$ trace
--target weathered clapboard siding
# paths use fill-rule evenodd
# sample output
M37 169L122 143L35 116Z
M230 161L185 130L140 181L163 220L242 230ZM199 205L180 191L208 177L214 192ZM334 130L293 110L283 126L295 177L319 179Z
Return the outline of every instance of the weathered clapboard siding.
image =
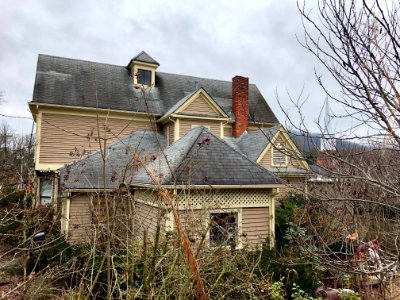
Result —
M179 127L180 133L180 137L181 137L189 131L192 127L193 126L197 126L201 125L209 128L212 133L219 137L221 137L221 121L203 120L192 119L194 120L188 119L180 119L179 123L180 125L180 129Z
M163 132L168 141L168 145L170 145L174 143L174 123L170 122L172 123L166 124L163 127Z
M220 114L214 110L214 109L207 101L204 97L200 95L187 107L181 112L187 113L203 115L214 116L220 116Z
M168 136L169 142L170 145L174 143L175 142L174 137L174 133L175 127L174 123L173 123L169 125L169 132Z
M90 202L89 195L85 194L77 195L72 197L70 201L69 218L69 230L68 228L69 236L69 240L72 242L82 242L89 241L92 236L92 216L90 208Z
M97 137L99 127L101 137L104 137L105 129L108 130L107 137L110 142L127 135L134 131L142 129L152 130L152 124L148 121L144 121L117 119L107 118L107 128L104 128L105 118L100 118L99 126L97 126L97 117L80 116L48 113L43 113L41 123L41 134L38 143L40 150L39 163L68 163L79 158L75 155L78 151L81 154L90 152L99 149L99 143Z
M242 208L242 234L244 238L244 243L250 246L260 246L270 234L269 221L269 207L259 207L255 208Z
M231 137L233 135L232 132L232 126L224 126L224 137Z
M138 238L142 238L146 230L149 237L151 237L156 233L158 220L160 222L161 230L164 231L165 227L165 217L160 215L161 209L141 202L135 202L135 236Z
M181 210L177 213L179 213L180 220L189 238L193 241L197 242L201 241L203 237L206 233L207 227L208 226L207 222L209 215L207 211L199 209L195 210L187 209L189 210Z

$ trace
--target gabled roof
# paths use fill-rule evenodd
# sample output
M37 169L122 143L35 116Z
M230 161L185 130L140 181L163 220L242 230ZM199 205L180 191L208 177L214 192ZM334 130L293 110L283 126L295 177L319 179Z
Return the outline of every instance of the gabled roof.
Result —
M162 116L181 99L196 90L196 85L203 87L228 116L232 116L232 82L159 72L156 72L155 87L147 91L144 98L142 91L133 87L130 71L126 67L45 55L39 55L32 103L41 103L70 106L108 109L150 113ZM255 84L249 84L249 107L250 121L273 123L279 122Z
M141 51L139 54L132 58L131 62L134 61L144 62L146 63L155 64L159 66L160 64L144 51Z
M225 117L227 117L226 113L224 111L218 104L207 92L203 87L201 87L194 91L194 92L190 93L181 99L172 106L158 121L162 121L170 116L174 113L179 111L181 107L185 105L185 103L191 100L191 98L195 97L196 94L202 94L208 98L212 101L217 110Z
M277 133L282 126L279 125L268 128L261 129L248 133L242 134L239 138L229 137L225 138L228 143L233 147L238 150L249 158L250 160L255 161L258 159L261 154Z
M196 93L197 93L199 89L194 91L193 92L188 94L184 97L178 101L158 120L161 121L167 118L173 113L189 99Z
M164 185L215 185L219 186L224 185L232 186L249 185L278 185L284 182L273 175L269 171L262 167L231 147L224 141L220 139L213 134L205 127L196 127L191 130L172 145L165 149L164 154L159 156L152 162L137 171L132 178L131 182L133 185L138 184L143 184L156 185L147 172L151 172L160 183Z
M166 146L166 139L162 134L151 131L146 131L140 130L111 144L107 148L106 173L105 177L106 181L106 188L111 189L117 188L124 183L126 178L130 181L130 178L135 170L136 162L133 157L140 155L141 157L148 156L162 149ZM62 187L69 189L100 189L104 187L103 166L102 154L99 150L89 155L74 163L67 165L60 169L60 178Z

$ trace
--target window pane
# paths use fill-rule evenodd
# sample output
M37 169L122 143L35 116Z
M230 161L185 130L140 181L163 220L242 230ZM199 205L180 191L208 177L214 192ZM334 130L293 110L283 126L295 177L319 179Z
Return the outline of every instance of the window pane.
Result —
M237 213L212 213L211 216L211 223L212 221L210 232L210 240L212 244L216 245L224 243L228 245L235 245L237 236Z
M141 84L151 85L151 71L148 70L138 69L137 82Z
M51 204L52 186L52 180L46 179L40 179L40 204L44 205Z

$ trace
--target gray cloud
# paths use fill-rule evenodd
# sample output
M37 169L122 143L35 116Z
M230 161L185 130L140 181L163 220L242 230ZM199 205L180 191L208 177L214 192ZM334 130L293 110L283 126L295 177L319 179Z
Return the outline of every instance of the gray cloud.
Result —
M25 1L23 6L11 0L3 0L3 8L0 14L0 24L2 29L0 33L0 90L4 90L7 103L0 107L3 114L30 116L26 102L31 100L38 53L103 62L125 66L133 56L143 49L161 63L160 70L164 72L177 73L227 80L238 74L248 76L251 82L256 83L281 121L284 122L284 115L281 113L274 94L277 88L284 106L290 106L286 94L286 89L297 96L305 84L305 94L310 94L309 102L305 107L310 125L317 117L318 109L322 107L325 96L317 85L313 72L318 63L296 40L295 35L302 35L300 17L294 1L150 1L126 1L122 2L108 1ZM31 122L7 120L18 130L26 132L30 131Z

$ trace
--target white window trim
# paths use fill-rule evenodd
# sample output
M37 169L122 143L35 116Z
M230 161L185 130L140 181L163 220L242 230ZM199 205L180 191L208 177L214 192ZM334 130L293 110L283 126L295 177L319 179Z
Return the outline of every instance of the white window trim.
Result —
M286 150L285 148L282 144L278 143L279 144L273 145L272 149L271 158L271 164L272 166L281 167L286 167L288 164L288 157L286 153L285 154ZM276 150L279 154L284 155L285 161L285 163L283 164L275 164L274 161L274 156Z
M144 88L154 87L155 85L155 68L138 64L139 65L135 65L133 69L133 81L134 85ZM150 85L142 84L138 82L136 73L137 74L139 69L140 69L152 72L151 73L151 80Z
M207 215L206 224L209 224L211 217L212 214L219 213L237 213L237 219L238 217L237 224L237 243L235 249L242 249L243 247L242 232L242 208L239 208L235 209L222 209L210 210L208 214ZM210 235L210 231L210 227L206 234L206 239L208 242L209 247L213 247L211 244ZM227 246L228 249L230 249L230 246Z

